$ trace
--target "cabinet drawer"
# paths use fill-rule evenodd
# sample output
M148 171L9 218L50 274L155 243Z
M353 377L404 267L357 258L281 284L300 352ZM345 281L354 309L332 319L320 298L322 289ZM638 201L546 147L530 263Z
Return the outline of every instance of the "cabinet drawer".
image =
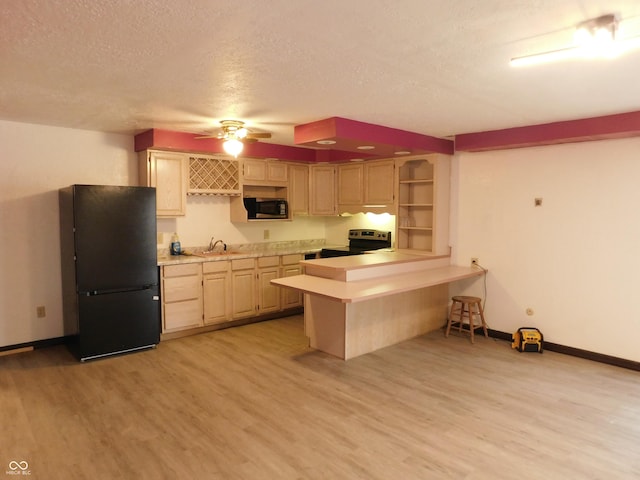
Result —
M177 330L187 328L197 327L202 325L202 316L201 303L200 299L186 301L169 304L164 305L164 330L167 331Z
M235 259L231 261L231 269L234 270L238 270L253 269L255 265L255 263L254 258L248 258L244 259Z
M272 256L268 257L260 257L257 259L258 267L260 268L264 267L277 266L279 265L279 257L277 256Z
M225 260L226 261L219 261L205 262L202 264L203 274L227 272L229 268L229 261Z
M201 268L201 264L197 263L190 264L174 265L169 265L163 266L163 277L175 277L191 275L198 275Z
M187 276L171 278L165 278L163 281L163 302L167 303L191 299L199 298L202 292L201 277L198 275L193 275L191 276Z
M281 260L282 265L294 265L299 263L302 259L302 255L300 254L290 254L288 255L284 255L281 257L282 261Z

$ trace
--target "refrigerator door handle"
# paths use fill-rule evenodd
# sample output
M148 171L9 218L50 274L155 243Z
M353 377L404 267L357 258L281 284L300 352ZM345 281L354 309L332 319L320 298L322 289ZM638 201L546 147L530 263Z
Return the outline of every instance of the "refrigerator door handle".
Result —
M153 284L144 285L139 287L134 287L115 289L102 290L82 291L77 292L80 295L87 296L91 296L107 294L111 294L129 292L140 291L145 290L149 290L158 286Z

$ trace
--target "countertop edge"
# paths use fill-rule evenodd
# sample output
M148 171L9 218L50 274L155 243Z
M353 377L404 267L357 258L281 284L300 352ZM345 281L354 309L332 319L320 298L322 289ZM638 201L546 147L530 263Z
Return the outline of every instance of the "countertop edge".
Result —
M215 262L220 261L250 258L254 258L295 254L301 254L318 253L323 248L311 247L309 248L294 248L288 249L284 248L276 249L270 249L242 252L236 252L205 257L199 256L194 254L190 255L164 256L157 256L157 266L176 265L195 263Z
M363 280L352 282L345 282L302 274L295 276L271 280L271 283L282 287L298 289L305 293L319 296L343 303L356 303L380 297L457 281L482 275L487 272L469 267L451 265L431 270L414 272L370 280Z

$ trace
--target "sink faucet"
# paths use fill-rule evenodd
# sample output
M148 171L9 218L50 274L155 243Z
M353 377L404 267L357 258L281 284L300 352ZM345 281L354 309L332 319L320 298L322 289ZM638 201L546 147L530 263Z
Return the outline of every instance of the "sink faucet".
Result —
M212 237L210 241L209 247L208 251L213 251L218 244L221 243L223 246L223 250L225 251L227 250L227 246L222 240L218 240L214 242L214 237Z

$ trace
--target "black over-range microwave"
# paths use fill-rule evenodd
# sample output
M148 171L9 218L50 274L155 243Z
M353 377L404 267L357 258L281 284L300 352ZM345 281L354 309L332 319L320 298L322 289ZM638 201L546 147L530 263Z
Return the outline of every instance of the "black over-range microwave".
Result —
M258 198L246 197L243 199L245 208L248 214L248 219L284 219L288 218L288 205L286 199L280 199Z

